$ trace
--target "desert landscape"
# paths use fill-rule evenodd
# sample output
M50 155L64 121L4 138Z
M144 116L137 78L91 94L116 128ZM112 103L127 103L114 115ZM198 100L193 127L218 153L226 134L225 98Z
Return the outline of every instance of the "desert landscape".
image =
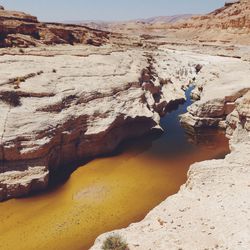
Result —
M13 11L0 7L0 219L0 249L40 249L147 250L163 249L183 250L228 249L250 249L250 136L250 0L228 1L222 7L204 15L189 14L141 19L124 22L74 22L66 23L40 22L37 17L18 11Z

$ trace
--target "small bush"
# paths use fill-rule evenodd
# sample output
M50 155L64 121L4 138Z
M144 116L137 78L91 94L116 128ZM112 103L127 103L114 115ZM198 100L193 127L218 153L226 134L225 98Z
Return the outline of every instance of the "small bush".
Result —
M53 69L52 72L55 73L58 71L55 69Z
M129 250L128 244L123 240L121 236L117 235L114 235L110 236L103 242L102 249L105 250Z

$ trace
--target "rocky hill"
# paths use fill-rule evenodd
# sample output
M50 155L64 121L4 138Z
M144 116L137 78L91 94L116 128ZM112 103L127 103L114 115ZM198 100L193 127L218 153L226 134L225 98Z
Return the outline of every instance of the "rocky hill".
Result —
M39 22L37 18L31 15L22 12L12 11L5 10L2 6L0 9L0 47L15 47L13 46L24 47L41 45L62 44L73 44L77 43L88 44L99 46L107 42L109 38L110 33L89 28L84 26L76 25L69 25L57 23L43 23Z
M250 0L242 0L240 1L234 1L226 2L223 7L212 12L206 15L199 16L195 16L183 22L176 24L167 27L168 34L172 32L177 38L182 38L195 40L200 41L218 41L231 42L236 43L249 44L250 40Z
M143 19L139 19L135 21L140 21L146 23L151 23L151 24L160 22L163 23L175 23L177 22L186 20L192 17L194 15L190 14L181 14L183 15L179 14L181 15L164 16L158 16L150 18Z
M242 1L237 1L225 2L225 6L210 13L206 15L199 16L193 17L187 21L175 26L177 28L200 28L211 29L215 28L226 29L250 29L250 0L240 0Z

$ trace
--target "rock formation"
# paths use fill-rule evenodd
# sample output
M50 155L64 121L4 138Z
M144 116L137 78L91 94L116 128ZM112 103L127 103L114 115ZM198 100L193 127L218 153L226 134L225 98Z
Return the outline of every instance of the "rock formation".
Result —
M0 8L0 47L23 47L44 45L55 44L73 44L77 43L90 44L95 46L99 46L106 43L109 39L110 33L102 31L91 29L87 27L78 25L69 25L57 23L40 23L37 18L28 14L22 12L10 11L5 10Z
M206 15L199 16L193 17L186 22L181 23L175 28L194 28L215 29L219 28L222 29L227 29L231 28L242 29L250 29L250 16L249 18L250 10L250 4L248 0L242 0L240 1L235 1L226 3L225 6L210 13Z
M210 13L206 15L199 16L195 16L188 20L175 25L170 26L170 32L172 29L175 33L175 36L179 38L184 37L187 39L191 39L202 42L213 42L217 41L229 43L235 43L249 44L250 40L250 4L249 0L243 0L239 1L235 1L225 4L225 6Z
M237 59L225 58L222 63L215 68L211 65L208 67L202 69L196 80L197 85L192 94L195 99L200 99L188 108L188 113L182 116L182 123L195 127L213 126L225 128L227 116L233 112L236 108L237 103L248 91L250 87L249 79L250 71L250 66L248 62L242 62Z
M23 195L46 186L49 171L55 172L64 165L80 160L113 151L121 141L127 138L143 135L155 128L159 129L159 114L164 114L173 102L183 101L184 97L183 85L188 84L196 75L196 61L181 59L173 53L147 51L136 49L121 48L110 45L97 50L82 46L65 46L31 49L26 49L22 52L18 52L19 56L6 54L0 57L1 68L0 93L1 120L0 125L0 161L0 168L3 175L0 192L2 199ZM4 180L6 176L14 176L9 172L14 170L15 182L25 183L24 188L13 191L13 187L9 192L8 186ZM37 185L37 179L39 183L41 179L46 181L43 185ZM32 180L34 167L37 172ZM172 64L167 64L170 59ZM17 176L20 172L20 180Z

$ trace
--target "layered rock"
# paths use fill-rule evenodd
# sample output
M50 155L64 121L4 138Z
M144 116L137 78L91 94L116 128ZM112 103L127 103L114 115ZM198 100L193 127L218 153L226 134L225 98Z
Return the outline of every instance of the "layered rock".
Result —
M189 20L178 25L175 27L182 28L197 28L212 29L216 28L225 29L233 28L240 29L250 29L250 16L249 18L250 10L250 4L248 0L242 0L240 1L227 2L224 7L216 10L206 15L193 17Z
M223 42L230 42L235 44L240 43L245 44L249 44L250 24L250 4L249 0L242 0L240 1L235 1L227 4L223 7L212 12L206 15L199 16L193 17L187 21L182 22L178 24L172 26L169 28L175 30L175 35L180 38L185 37L186 39L190 39L197 40L201 42L205 41L206 42L212 41L214 42L218 41Z
M0 103L2 118L0 122L0 173L15 171L15 178L17 183L34 183L29 169L42 166L40 175L44 177L44 171L60 171L62 167L71 163L113 151L123 139L142 135L149 132L153 129L159 129L160 114L164 114L173 103L183 101L185 97L182 88L190 82L196 74L196 61L188 58L184 60L173 52L163 50L158 52L138 50L125 48L116 52L113 46L106 46L99 50L98 54L88 46L75 46L73 50L71 46L60 46L43 49L31 49L25 50L18 56L12 55L3 55L0 59L1 66L0 89ZM17 191L4 191L2 198L16 197L46 186L47 182L42 185L25 185L26 189L17 187ZM4 187L9 187L4 181ZM38 174L33 177L36 181ZM29 178L23 172L28 174Z
M196 85L197 85L192 94L195 99L200 99L188 108L188 112L182 116L181 123L194 127L204 127L209 126L225 128L227 119L230 119L235 112L238 113L236 109L237 104L240 100L250 89L249 77L250 73L250 67L248 62L241 62L240 60L227 58L221 61L221 64L214 68L212 65L201 70L200 74L196 80ZM243 99L244 101L247 97Z
M235 103L235 108L226 118L227 135L232 136L236 128L240 126L241 128L247 130L245 131L250 131L250 90L241 98L237 99L237 100Z
M0 174L0 200L27 195L31 193L30 192L34 191L41 190L47 187L49 179L49 172L46 167L36 167L32 168L28 168L27 170L23 171L10 171L5 172L2 174Z
M106 43L109 39L111 33L102 31L91 29L87 27L78 25L70 25L55 23L40 23L37 18L28 14L22 12L12 11L8 11L0 8L0 47L17 47L40 46L46 44L73 44L77 43L88 44L96 46L100 46Z

